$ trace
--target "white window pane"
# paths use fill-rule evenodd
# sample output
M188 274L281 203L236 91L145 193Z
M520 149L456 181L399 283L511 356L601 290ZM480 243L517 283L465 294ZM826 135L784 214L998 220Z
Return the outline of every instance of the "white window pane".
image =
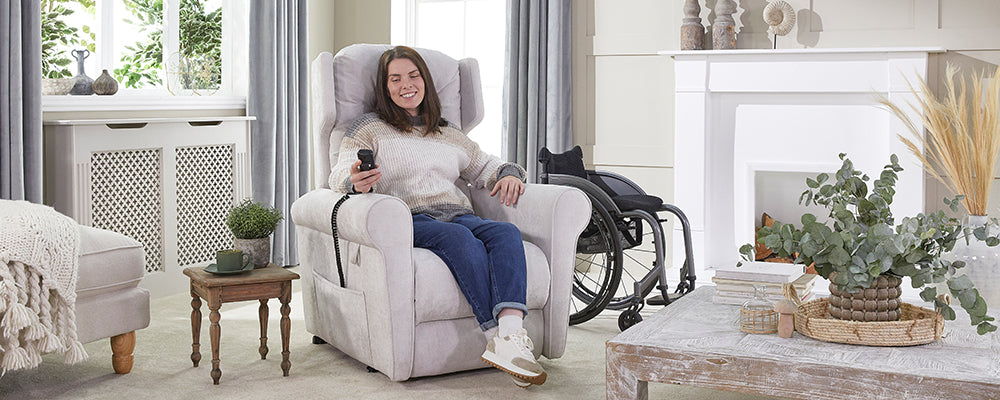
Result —
M113 11L115 20L113 37L115 78L122 88L155 88L162 86L162 45L161 41L163 21L162 3L157 6L154 2L125 0L115 2Z
M506 21L505 20L505 2L501 0L478 0L467 2L466 15L467 19L465 35L466 47L465 57L476 58L480 66L483 85L502 85L503 75Z
M75 50L92 49L96 50L92 34L96 31L97 24L94 9L84 9L78 2L63 2L43 1L41 9L42 17L43 78L71 77L78 75L78 63L71 52ZM100 71L94 71L97 67L97 57L92 54L84 60L85 73L93 79L99 75Z
M419 2L416 6L416 14L415 45L419 47L434 49L442 52L456 59L462 58L464 51L463 31L464 5L462 1Z

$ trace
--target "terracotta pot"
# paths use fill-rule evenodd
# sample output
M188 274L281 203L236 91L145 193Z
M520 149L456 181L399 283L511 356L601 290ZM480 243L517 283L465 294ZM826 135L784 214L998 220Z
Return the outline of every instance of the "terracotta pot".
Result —
M831 282L829 288L831 293L829 299L829 305L828 309L831 317L839 319L862 321L894 321L900 318L900 302L899 297L901 293L900 285L902 281L899 277L883 275L876 278L871 287L861 289L854 293L839 290L838 285Z
M265 268L270 262L271 258L270 249L270 237L264 237L266 238L250 239L244 239L234 238L233 248L241 250L251 255L250 260L255 266L255 268Z

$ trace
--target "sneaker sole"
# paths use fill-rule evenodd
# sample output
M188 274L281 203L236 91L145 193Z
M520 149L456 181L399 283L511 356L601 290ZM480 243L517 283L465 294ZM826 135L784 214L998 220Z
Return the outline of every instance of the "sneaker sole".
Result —
M497 363L490 360L485 357L481 357L481 360L490 365L524 381L530 384L539 385L543 384L547 380L547 375L544 371L536 376L532 376L526 375L522 373L514 371L502 366Z

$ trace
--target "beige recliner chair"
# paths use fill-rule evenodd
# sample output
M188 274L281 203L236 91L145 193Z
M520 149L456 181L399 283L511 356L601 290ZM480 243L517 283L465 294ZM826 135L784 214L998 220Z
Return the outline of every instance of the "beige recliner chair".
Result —
M378 58L388 45L351 45L337 54L321 53L312 65L312 94L314 171L319 187L294 202L291 211L296 230L302 277L302 293L307 331L396 381L417 377L488 367L480 359L486 342L472 311L444 262L428 250L413 247L412 219L408 207L398 198L377 194L354 195L340 206L337 221L346 287L340 285L331 230L331 211L342 195L329 189L326 182L345 130L355 118L374 109L374 89ZM502 207L496 199L489 196L490 188L475 190L456 182L470 195L477 215L516 224L522 233L527 261L527 314L524 325L535 344L535 352L550 359L560 357L565 351L576 241L590 217L590 202L580 190L564 186L528 184L516 207ZM467 133L482 119L483 109L478 65L474 59L455 60L437 51L417 49L428 64L441 100L443 116Z

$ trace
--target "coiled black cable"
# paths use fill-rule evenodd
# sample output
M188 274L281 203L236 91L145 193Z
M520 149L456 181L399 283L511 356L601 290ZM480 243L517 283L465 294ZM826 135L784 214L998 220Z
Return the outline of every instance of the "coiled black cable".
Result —
M331 218L331 226L334 243L336 259L340 284L342 288L346 288L346 282L344 276L339 245L339 241L337 227L337 214L340 207L350 196L345 193L343 197L339 199L333 208Z

